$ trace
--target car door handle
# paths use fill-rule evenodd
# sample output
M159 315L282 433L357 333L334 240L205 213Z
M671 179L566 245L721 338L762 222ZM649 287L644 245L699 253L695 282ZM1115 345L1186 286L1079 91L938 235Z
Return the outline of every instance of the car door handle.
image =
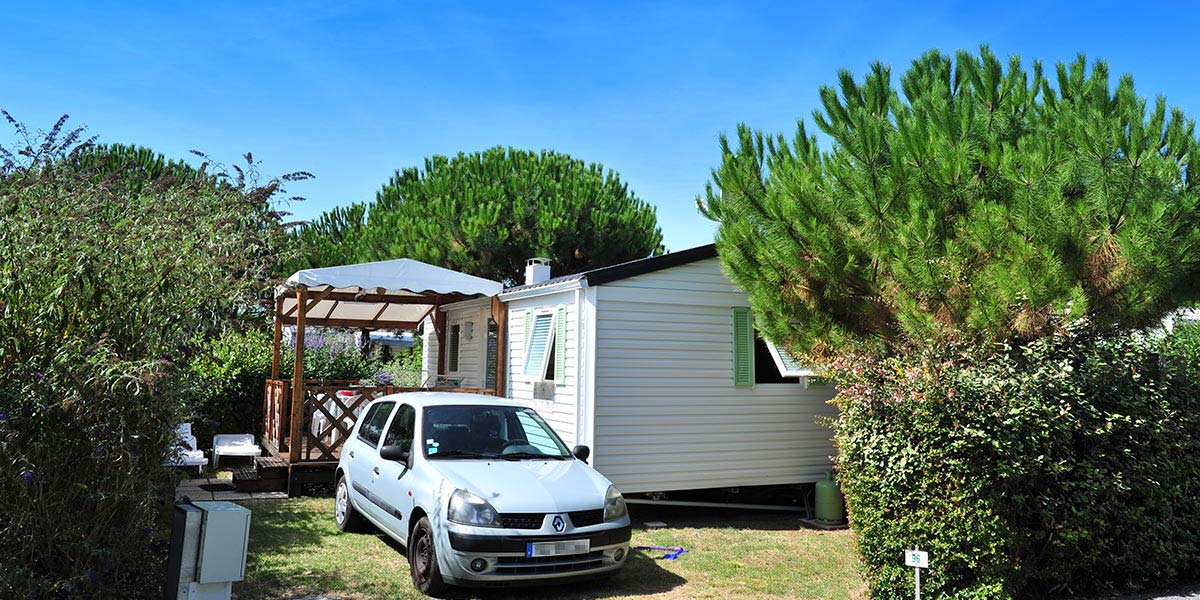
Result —
M355 455L353 451L350 451L349 454L349 458L352 459L356 456Z
M378 477L380 475L380 471L378 467L374 467L372 470L374 474L374 475Z

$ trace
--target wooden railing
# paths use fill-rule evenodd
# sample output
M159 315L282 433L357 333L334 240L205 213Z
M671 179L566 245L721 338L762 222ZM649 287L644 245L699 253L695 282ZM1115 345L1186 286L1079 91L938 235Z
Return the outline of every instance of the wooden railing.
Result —
M330 462L338 460L341 448L368 403L377 398L394 393L421 391L437 391L486 394L495 394L493 389L467 388L428 388L362 385L354 381L305 381L302 406L292 406L292 388L290 380L268 380L265 387L263 443L272 454L286 458L291 462ZM292 424L294 420L298 425L298 441L293 441Z
M263 444L273 456L287 452L286 439L288 434L290 410L291 390L290 380L267 380L265 384L263 414L263 431L262 438Z

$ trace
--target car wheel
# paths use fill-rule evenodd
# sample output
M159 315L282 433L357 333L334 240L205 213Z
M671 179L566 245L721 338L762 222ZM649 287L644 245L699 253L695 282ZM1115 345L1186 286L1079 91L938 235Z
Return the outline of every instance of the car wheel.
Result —
M335 523L338 529L343 532L360 532L366 529L365 520L355 509L350 499L348 485L344 476L338 479L335 494L335 504L334 509Z
M407 549L412 580L415 587L424 594L434 595L445 591L448 587L444 581L438 563L432 528L427 517L422 517L416 524L410 537Z

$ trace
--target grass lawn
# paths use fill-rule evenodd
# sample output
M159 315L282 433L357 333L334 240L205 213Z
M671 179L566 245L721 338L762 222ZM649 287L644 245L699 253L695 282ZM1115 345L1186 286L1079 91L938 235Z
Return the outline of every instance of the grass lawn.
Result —
M865 598L865 588L857 574L858 562L852 536L848 531L824 532L801 529L795 515L725 510L664 508L630 505L634 527L633 545L683 546L690 551L675 561L654 560L662 553L634 553L628 565L613 579L566 586L458 592L455 598L508 599L526 598L599 599L657 598L662 599L801 598ZM252 511L249 555L245 582L235 585L233 597L243 600L279 599L318 595L367 600L424 598L412 588L403 549L380 534L339 534L333 523L331 498L306 498L282 501L272 500L244 502ZM644 521L665 521L669 528L650 531L641 528Z

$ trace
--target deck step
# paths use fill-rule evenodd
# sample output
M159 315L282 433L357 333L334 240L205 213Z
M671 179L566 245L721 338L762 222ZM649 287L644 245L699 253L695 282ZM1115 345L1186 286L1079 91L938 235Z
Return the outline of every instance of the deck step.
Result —
M288 482L288 490L289 496L294 497L310 494L319 491L323 493L331 493L337 462L313 462L295 463L291 465L291 470Z
M264 457L255 457L255 469L261 479L281 480L286 480L288 476L288 463L281 458L270 456Z
M286 491L286 479L264 478L253 468L236 469L233 473L233 484L236 490L240 492L253 492Z

